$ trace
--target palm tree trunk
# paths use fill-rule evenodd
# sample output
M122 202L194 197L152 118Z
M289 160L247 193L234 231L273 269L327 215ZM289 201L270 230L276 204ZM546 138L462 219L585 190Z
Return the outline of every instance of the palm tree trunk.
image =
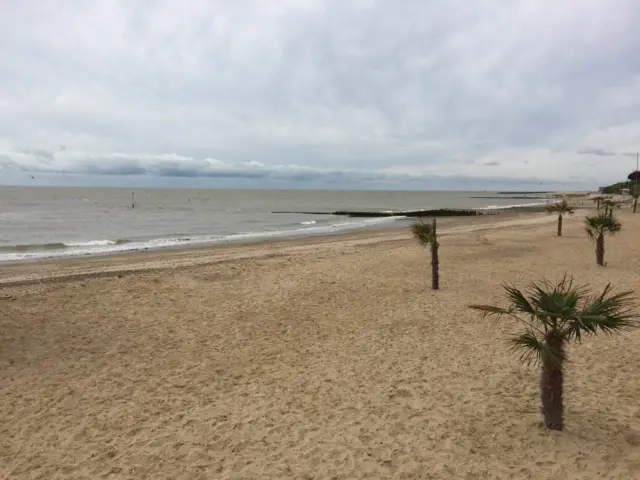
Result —
M438 251L438 247L437 243L432 246L431 252L432 254L432 290L439 290L439 264Z
M597 200L597 211L601 210L600 209L600 200Z
M563 219L562 214L559 214L558 219L558 225L557 234L558 236L562 236L562 227Z
M633 213L636 213L637 205L638 201L638 197L635 197L634 200Z
M565 359L564 344L562 337L554 336L550 336L545 339L545 342L557 360L557 362L548 361L543 363L540 382L541 396L541 409L546 427L553 430L563 430L564 424L563 389L563 363Z
M604 256L605 252L604 241L604 233L600 232L597 238L596 243L596 256L597 264L601 266L604 266Z
M432 270L432 290L439 290L439 267L438 246L436 231L436 221L434 218L433 223L433 238L431 246L432 262L431 260Z

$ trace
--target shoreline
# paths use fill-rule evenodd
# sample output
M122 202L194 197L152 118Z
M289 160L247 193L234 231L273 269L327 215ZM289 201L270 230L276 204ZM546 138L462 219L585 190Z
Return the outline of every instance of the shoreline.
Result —
M305 238L338 235L360 231L392 229L411 221L414 217L430 218L431 215L415 215L421 211L408 211L402 214L385 212L380 213L347 211L321 214L335 216L337 223L325 225L316 225L316 221L300 222L299 227L286 230L264 230L252 232L240 232L224 234L164 234L157 237L122 239L114 237L110 239L95 239L77 243L66 243L55 239L43 244L0 245L0 265L27 262L115 255L132 252L198 248L219 245L250 244L296 238ZM488 206L481 209L451 209L452 214L446 215L447 209L425 211L444 222L459 218L474 218L478 216L508 215L514 212L541 211L545 208L543 203L532 203L507 206ZM302 215L319 215L321 213L297 212ZM475 215L468 214L475 210Z
M200 245L178 245L153 249L114 252L102 254L53 258L39 258L0 263L0 286L28 284L34 282L53 281L63 279L71 280L93 276L106 277L135 272L176 268L187 268L197 265L274 255L279 251L295 249L301 250L328 247L338 242L353 245L411 240L409 226L415 219L407 218L399 220L405 225L372 226L349 231L341 231L329 234L296 236L285 238L267 238ZM478 229L492 229L511 225L513 221L522 218L549 217L541 211L541 207L517 207L496 213L467 217L438 217L439 235L446 236L461 228Z

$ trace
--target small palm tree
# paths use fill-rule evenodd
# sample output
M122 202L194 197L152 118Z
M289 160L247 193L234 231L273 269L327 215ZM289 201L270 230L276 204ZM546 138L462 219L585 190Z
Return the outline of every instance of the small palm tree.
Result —
M631 194L634 200L633 205L633 213L636 213L637 207L638 199L640 196L640 188L635 188L631 190Z
M603 333L608 334L638 326L638 317L634 310L631 291L613 294L611 284L607 285L601 293L593 294L585 287L575 286L572 278L566 276L555 285L545 280L540 283L532 283L527 290L522 291L513 286L504 285L509 304L507 308L488 305L473 305L469 307L481 311L484 317L493 316L498 318L506 316L524 326L524 332L512 338L512 350L521 352L521 359L527 363L532 361L541 365L540 393L541 397L541 410L546 428L562 431L564 424L563 384L564 380L564 367L567 357L565 345L573 341L580 342L583 335Z
M597 209L599 212L601 203L604 199L604 197L600 195L592 197L593 202L596 203L597 207Z
M615 201L612 199L608 198L604 200L603 199L602 204L605 208L605 214L612 216L614 207L615 208L620 208L620 203Z
M439 245L437 241L436 225L436 221L434 218L432 223L425 223L420 217L419 222L414 223L411 227L411 231L420 244L424 246L430 246L431 251L432 279L432 289L437 290L439 289L439 264L438 249Z
M596 260L598 265L604 266L604 253L605 255L604 237L605 233L611 235L618 233L621 229L622 225L616 218L609 214L605 213L601 213L594 216L587 216L585 219L585 228L588 238L596 243Z
M551 204L546 206L546 211L549 213L558 213L558 219L557 236L562 236L563 215L568 214L570 215L574 213L574 210L568 203L564 198L562 201L557 203Z

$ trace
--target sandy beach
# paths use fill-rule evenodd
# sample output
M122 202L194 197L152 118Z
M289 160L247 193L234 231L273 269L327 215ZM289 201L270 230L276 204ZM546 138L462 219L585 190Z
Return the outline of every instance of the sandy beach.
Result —
M466 307L471 303L504 303L500 284L507 281L522 285L545 276L554 279L569 271L579 282L602 288L609 281L621 289L640 289L640 215L624 209L617 213L624 225L620 235L606 238L606 268L596 266L593 246L583 232L584 208L565 220L565 236L555 237L556 217L540 213L455 220L440 228L441 291L430 290L429 254L410 237L408 229L361 232L338 236L180 251L151 252L105 257L0 266L0 479L162 479L529 479L640 479L640 331L590 339L570 349L566 381L566 431L546 431L541 424L537 368L520 364L505 340L513 330L510 323L496 325Z

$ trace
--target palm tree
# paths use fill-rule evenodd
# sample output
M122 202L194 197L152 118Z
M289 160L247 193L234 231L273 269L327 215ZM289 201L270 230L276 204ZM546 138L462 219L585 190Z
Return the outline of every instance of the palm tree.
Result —
M633 205L633 213L636 213L637 207L638 199L640 196L640 189L636 188L633 188L630 193L634 200Z
M606 213L601 213L594 216L587 216L585 219L585 229L589 239L596 242L596 256L597 264L604 267L604 255L605 253L604 238L605 233L613 235L621 230L622 224L615 218L613 216Z
M436 225L436 221L434 218L432 223L425 223L420 217L420 221L415 223L411 227L411 231L420 244L424 246L430 246L431 250L432 280L432 289L437 290L439 289L439 266L438 249L439 245L437 241Z
M597 207L597 209L599 212L601 203L604 199L604 197L600 195L592 197L593 202L596 203Z
M549 213L558 213L558 220L557 235L562 237L563 214L573 214L574 210L568 203L564 198L562 201L554 204L547 205L545 210Z
M609 207L612 206L613 206L611 200L607 198L608 199L603 199L601 203L605 210L604 211L605 215L608 215Z
M614 207L615 208L620 208L620 202L618 202L612 199L608 198L604 200L603 199L602 204L605 208L605 214L612 216Z
M573 285L573 278L565 276L556 285L544 280L540 283L532 283L525 292L509 285L504 286L509 304L507 308L488 305L473 305L469 307L481 311L484 317L493 316L499 318L505 316L516 321L524 326L524 332L512 338L512 349L521 353L520 358L527 363L533 362L541 365L540 391L541 401L541 410L546 428L562 431L564 424L563 384L564 378L564 367L567 357L565 345L573 341L580 342L583 335L603 333L608 334L638 326L638 316L634 310L635 306L631 297L633 292L629 291L613 294L611 284L607 285L600 294L592 294L588 288Z

